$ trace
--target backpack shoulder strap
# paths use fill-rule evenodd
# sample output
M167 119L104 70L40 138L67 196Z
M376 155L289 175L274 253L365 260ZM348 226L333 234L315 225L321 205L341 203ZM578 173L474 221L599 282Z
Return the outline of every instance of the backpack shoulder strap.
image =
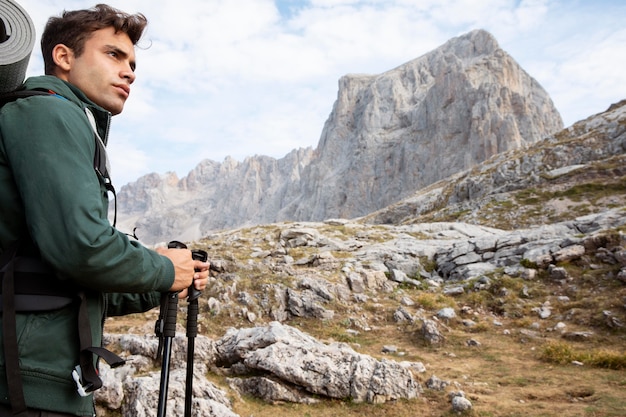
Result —
M85 291L62 284L56 279L51 271L43 269L35 259L34 264L20 261L18 254L20 246L23 242L17 241L9 245L0 255L0 301L1 327L3 334L2 346L4 351L9 400L14 416L25 417L26 407L19 361L18 338L16 324L16 312L36 312L54 310L68 306L76 299L78 300L77 324L79 340L79 364L70 374L76 383L78 395L86 396L103 385L98 374L95 357L103 358L113 368L124 364L125 360L112 352L100 346L92 346L91 328L87 308L87 299ZM53 290L45 289L37 275L42 275L44 280L57 285L47 286ZM17 300L28 296L28 302L19 304ZM26 293L21 293L20 283Z
M106 189L114 195L114 214L113 227L116 227L117 215L117 202L116 191L112 183L110 175L110 168L105 146L103 141L99 134L97 129L95 117L89 108L85 108L85 112L94 133L95 139L96 150L94 154L93 166L95 171L103 178Z
M101 138L99 137L95 123L95 118L89 109L85 109L86 115L94 132L96 148L93 161L93 167L96 172L104 178L106 189L114 194L114 205L115 203L113 226L116 227L117 213L117 198L115 198L116 193L109 174L110 169L105 146ZM21 98L25 98L38 95L42 96L49 95L56 95L54 91L40 89L30 90L19 89L4 93L0 93L0 108L6 104Z
M6 374L9 398L13 414L17 416L26 416L26 406L23 392L22 379L19 366L19 355L17 346L16 311L14 299L14 280L13 278L14 266L13 260L17 252L20 242L16 242L4 250L0 259L3 266L5 265L2 284L3 318L2 322L3 340L3 346L5 357Z
M53 94L49 91L43 90L15 90L0 94L0 107L1 107L8 103L16 100L21 98L25 98L38 95L49 95Z

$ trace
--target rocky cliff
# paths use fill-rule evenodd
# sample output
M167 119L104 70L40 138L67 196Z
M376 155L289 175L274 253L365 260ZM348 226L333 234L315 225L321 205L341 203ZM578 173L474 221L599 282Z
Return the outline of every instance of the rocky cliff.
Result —
M347 75L340 79L337 99L322 132L317 148L295 150L280 160L259 155L240 162L228 158L221 163L208 160L202 162L181 180L171 175L150 174L122 188L118 195L120 227L131 231L136 225L141 240L149 244L174 238L192 240L216 230L288 220L317 221L329 218L356 218L386 207L433 183L469 169L497 154L534 143L562 129L562 121L549 96L499 45L490 33L478 30L453 39L426 55L379 75Z

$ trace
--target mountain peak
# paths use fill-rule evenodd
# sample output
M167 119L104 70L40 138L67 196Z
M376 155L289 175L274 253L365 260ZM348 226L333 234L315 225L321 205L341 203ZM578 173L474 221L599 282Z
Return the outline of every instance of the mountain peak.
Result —
M199 237L213 230L286 220L315 221L331 218L356 218L386 207L435 182L476 166L494 155L534 143L562 128L562 119L545 90L499 47L494 37L484 30L476 30L450 40L432 52L378 75L346 75L340 79L337 97L316 149L293 153L282 159L254 156L241 163L226 160L222 163L202 164L202 169L192 171L189 178L183 179L184 187L161 183L148 191L131 184L122 188L118 195L121 219L142 217L137 224L150 242L166 240L184 230L187 236Z

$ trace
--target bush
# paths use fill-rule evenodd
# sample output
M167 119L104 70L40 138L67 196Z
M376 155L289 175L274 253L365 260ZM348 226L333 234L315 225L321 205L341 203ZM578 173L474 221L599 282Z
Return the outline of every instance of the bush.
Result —
M547 362L559 364L566 364L574 361L578 361L590 366L607 369L618 370L626 369L626 354L604 349L598 350L575 351L568 343L562 342L549 342L544 347L541 353L541 359Z

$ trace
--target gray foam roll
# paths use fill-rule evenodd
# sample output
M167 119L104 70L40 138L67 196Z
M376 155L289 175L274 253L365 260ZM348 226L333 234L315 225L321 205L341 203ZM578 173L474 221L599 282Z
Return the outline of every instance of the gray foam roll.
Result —
M10 91L20 86L24 80L31 53L33 49L35 40L35 29L32 21L30 17L22 7L12 0L0 0L0 93Z

